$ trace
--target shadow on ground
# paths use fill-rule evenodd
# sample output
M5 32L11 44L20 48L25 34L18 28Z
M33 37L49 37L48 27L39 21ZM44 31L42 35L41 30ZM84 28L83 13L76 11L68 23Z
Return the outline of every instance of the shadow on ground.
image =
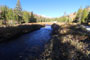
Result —
M90 49L89 45L90 45L89 41L90 43L90 38L86 31L81 27L78 25L72 26L72 25L67 27L63 26L60 26L53 24L59 28L55 28L53 25L54 30L52 36L52 38L49 44L46 45L45 53L44 51L43 54L42 54L40 59L38 60L90 60L90 50L88 49ZM88 43L86 43L87 40ZM56 32L57 30L57 34Z

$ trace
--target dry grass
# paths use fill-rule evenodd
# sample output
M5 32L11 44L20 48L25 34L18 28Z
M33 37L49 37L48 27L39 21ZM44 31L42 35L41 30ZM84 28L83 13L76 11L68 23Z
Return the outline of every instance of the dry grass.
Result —
M31 32L41 28L42 26L43 28L43 25L35 24L30 25L32 24L23 24L25 25L20 25L10 26L6 26L0 27L0 42L5 42L11 40L13 38L14 39L20 36L20 35L24 35L23 34Z
M65 26L62 26L62 29L58 31L60 32L59 35L60 37L59 38L61 43L66 44L67 44L67 47L71 48L70 47L70 46L75 47L70 49L71 50L75 53L74 54L76 53L76 51L81 53L84 55L77 54L75 55L74 56L74 57L78 55L81 57L82 57L81 59L78 57L77 59L77 57L73 59L75 60L75 59L82 60L84 60L82 59L84 58L88 60L90 59L90 50L87 49L90 49L89 43L83 42L86 40L88 40L87 42L90 42L90 40L87 39L89 39L90 38L89 35L88 35L86 30L81 27L81 25L69 25ZM70 59L72 60L72 58ZM68 44L69 44L70 45L68 45ZM69 51L69 53L70 53L70 52Z
M43 58L40 60L90 60L90 43L87 42L90 42L90 38L88 34L87 35L87 31L82 28L81 25L71 24L64 24L66 25L62 25L58 26L59 28L58 32L56 29L57 33L54 32L56 31L53 31L54 35L53 33L52 38L50 42L46 47L46 49L44 53L43 55L42 53ZM54 30L57 28L52 29Z

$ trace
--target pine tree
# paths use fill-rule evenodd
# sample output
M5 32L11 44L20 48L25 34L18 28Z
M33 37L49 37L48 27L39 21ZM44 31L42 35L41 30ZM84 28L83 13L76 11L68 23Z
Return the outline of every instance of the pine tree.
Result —
M2 11L1 10L1 5L0 8L0 19L2 19L1 15Z
M17 0L17 2L15 10L15 14L16 18L18 21L18 23L21 23L22 21L22 10L20 2L20 0Z
M87 9L84 9L82 13L81 22L82 23L86 23L86 21L85 20L88 14L88 13Z
M90 11L86 19L86 20L87 25L90 21Z
M3 19L3 24L6 24L7 20L7 16L8 8L7 6L1 6L0 9L2 11L1 16L2 21Z
M21 15L22 10L20 2L20 0L17 0L16 8L15 8L17 11L18 15Z
M31 14L30 21L28 21L32 23L33 22L37 22L35 17L34 16L33 12L31 12Z
M77 22L81 23L81 18L83 9L81 7L78 11L74 22Z

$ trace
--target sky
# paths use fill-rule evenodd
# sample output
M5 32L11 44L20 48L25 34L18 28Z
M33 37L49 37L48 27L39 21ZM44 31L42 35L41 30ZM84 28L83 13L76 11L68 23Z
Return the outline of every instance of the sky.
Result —
M32 11L36 14L43 15L41 16L54 17L59 17L64 15L64 13L69 14L75 12L81 7L83 8L89 5L90 5L90 0L20 0L23 11L24 10L31 12ZM11 8L15 8L17 1L18 0L0 0L0 5L6 5Z

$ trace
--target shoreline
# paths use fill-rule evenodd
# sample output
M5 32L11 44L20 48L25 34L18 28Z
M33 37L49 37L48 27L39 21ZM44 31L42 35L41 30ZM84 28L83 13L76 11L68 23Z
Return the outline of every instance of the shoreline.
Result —
M30 25L28 25L24 24L26 25L22 25L12 26L4 27L0 27L0 43L7 42L15 39L23 35L24 34L32 32L39 29L45 25L34 24Z
M53 30L52 34L53 32L52 37L49 43L47 45L46 43L45 50L42 54L41 53L40 59L37 60L90 60L90 50L87 49L90 49L89 45L90 47L90 44L87 42L89 41L90 43L90 40L88 39L90 39L88 34L86 32L82 32L85 30L83 28L78 25L68 25L64 26L66 25L60 26L62 25L57 25L59 28L57 31L55 27L54 29L54 25L52 26L54 31ZM56 31L58 32L55 32Z

